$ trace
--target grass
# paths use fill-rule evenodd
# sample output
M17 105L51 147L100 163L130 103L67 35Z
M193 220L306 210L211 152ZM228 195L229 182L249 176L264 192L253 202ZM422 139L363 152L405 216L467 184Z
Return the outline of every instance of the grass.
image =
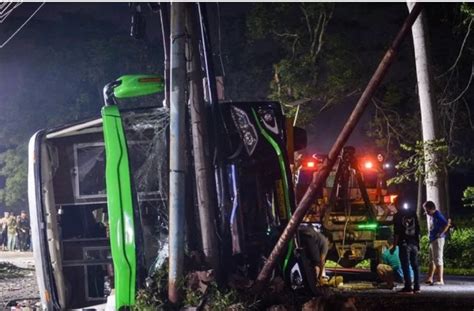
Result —
M447 275L470 276L474 276L474 268L453 268L445 267L444 270L444 274ZM428 272L428 267L424 266L421 267L421 272L426 273Z

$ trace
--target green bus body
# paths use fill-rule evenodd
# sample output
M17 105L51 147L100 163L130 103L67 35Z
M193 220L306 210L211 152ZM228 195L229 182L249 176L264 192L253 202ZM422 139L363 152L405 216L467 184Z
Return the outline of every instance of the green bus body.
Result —
M133 195L131 182L130 167L128 155L128 150L121 118L119 110L117 106L106 106L102 108L103 129L106 157L106 179L107 201L109 217L110 238L114 269L115 281L115 305L116 309L120 309L121 307L134 305L136 293L136 253L134 219Z

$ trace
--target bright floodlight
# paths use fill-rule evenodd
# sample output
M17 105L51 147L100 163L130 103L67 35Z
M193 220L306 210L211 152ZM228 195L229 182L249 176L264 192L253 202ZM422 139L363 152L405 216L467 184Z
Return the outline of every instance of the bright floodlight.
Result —
M404 203L403 206L403 207L406 211L409 207L408 203Z
M387 169L391 167L391 164L389 163L385 163L384 166L384 168L388 168Z
M366 169L371 169L373 167L373 163L370 161L366 161L364 165Z

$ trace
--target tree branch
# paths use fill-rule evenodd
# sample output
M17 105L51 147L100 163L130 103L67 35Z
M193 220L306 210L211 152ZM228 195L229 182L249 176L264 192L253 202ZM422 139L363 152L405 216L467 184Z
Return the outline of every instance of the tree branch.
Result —
M457 65L461 56L466 42L469 35L471 31L471 27L474 20L474 18L471 18L468 27L468 29L462 43L460 50L456 59L453 65L444 73L435 78L437 78L437 79L445 75L449 72L453 70Z
M319 14L318 20L316 24L316 27L314 28L312 37L313 39L311 42L310 54L312 59L314 59L315 49L316 43L316 39L318 35L319 30L321 27L322 16L323 14L321 11Z
M447 106L457 101L461 98L462 98L469 88L473 78L474 74L474 64L473 62L471 69L471 74L467 85L455 99L447 103L442 104L446 106Z
M474 125L471 117L471 112L468 104L466 100L464 98L463 100L464 104L466 108L468 115L469 123L471 127L471 129L474 129Z
M304 15L306 22L306 26L308 31L309 37L309 41L312 42L313 40L313 34L309 17L307 13L307 11L305 7L305 5L304 3L300 5L300 9L301 9Z

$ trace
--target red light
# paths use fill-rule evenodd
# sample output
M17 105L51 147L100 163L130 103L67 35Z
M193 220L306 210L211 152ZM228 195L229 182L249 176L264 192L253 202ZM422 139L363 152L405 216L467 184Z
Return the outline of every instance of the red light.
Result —
M309 168L314 168L315 166L315 162L311 161L309 162L307 162L306 166Z
M364 167L367 169L369 169L373 168L373 163L370 161L366 161L368 162L365 162Z
M387 195L389 196L384 196L384 203L389 204L393 204L395 203L397 198L398 198L398 195Z

